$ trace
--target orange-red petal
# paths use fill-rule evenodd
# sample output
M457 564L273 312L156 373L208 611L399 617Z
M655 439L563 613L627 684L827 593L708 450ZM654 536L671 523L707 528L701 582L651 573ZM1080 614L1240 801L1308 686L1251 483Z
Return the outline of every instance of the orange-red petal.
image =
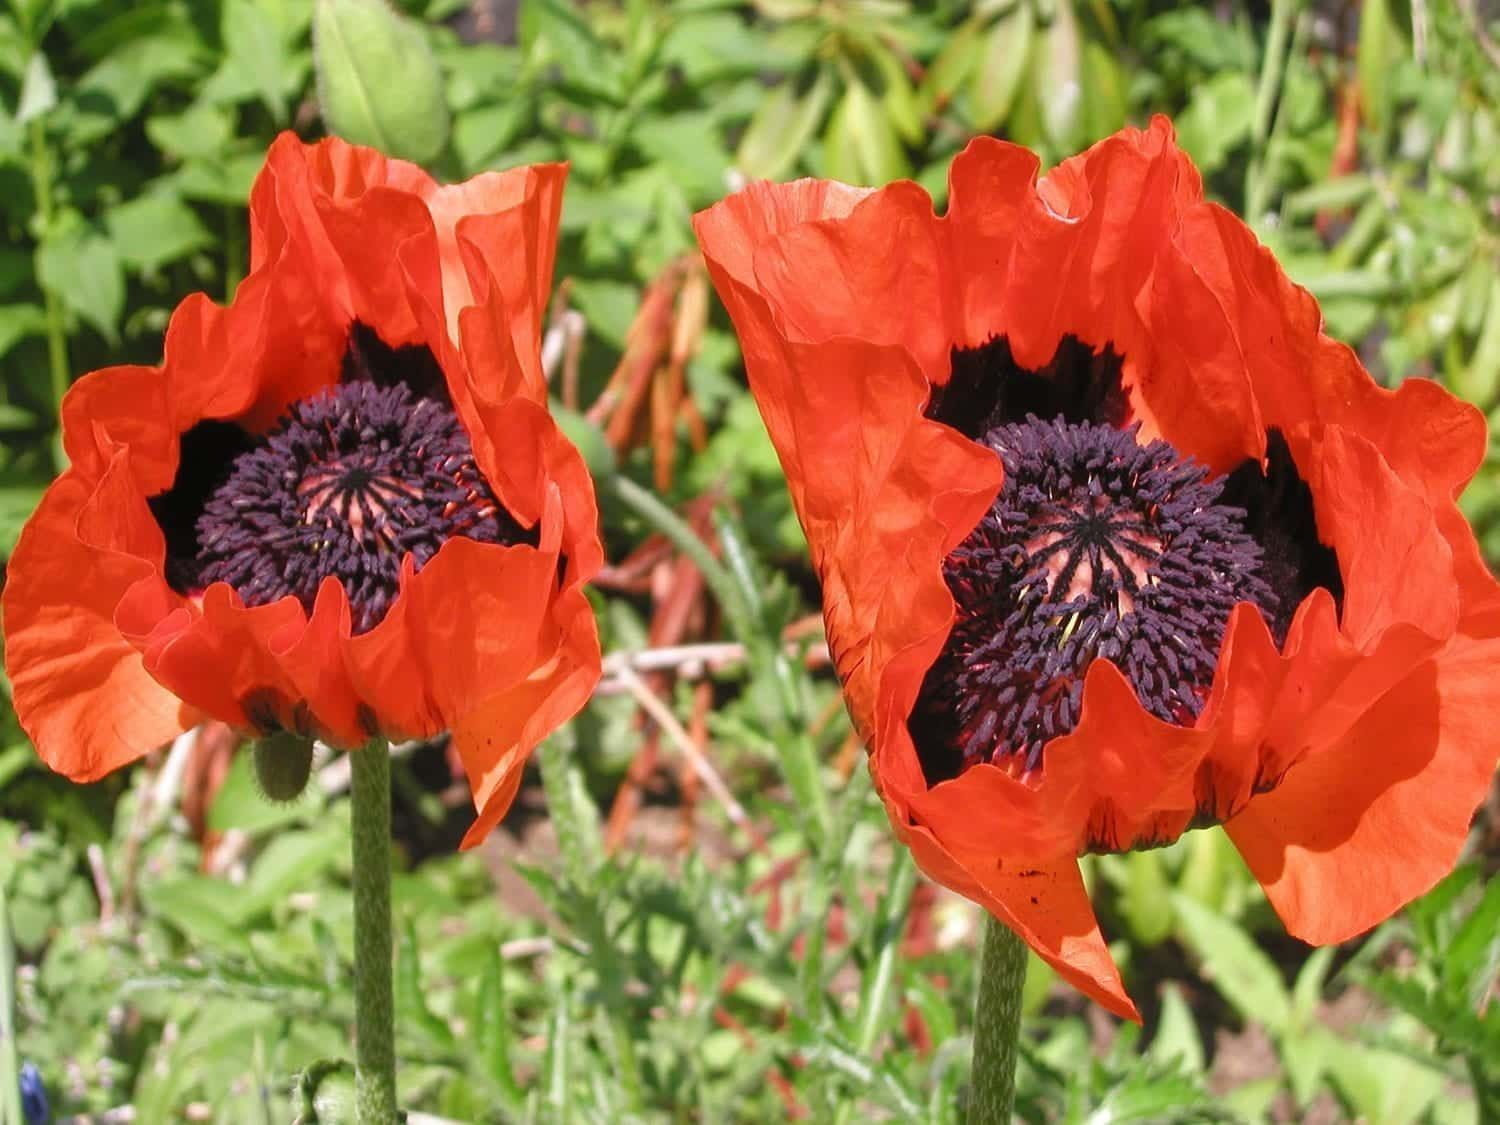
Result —
M1067 969L1068 978L1106 1002L1120 988L1081 894L1064 896L1067 934L1085 944L1048 941L1026 916L1028 901L995 872L1067 869L1077 851L1169 840L1204 817L1223 819L1256 807L1367 721L1370 711L1444 651L1459 624L1484 608L1500 617L1500 595L1453 500L1484 454L1483 418L1433 385L1411 380L1395 393L1378 389L1349 349L1325 337L1315 301L1291 283L1242 222L1203 200L1201 181L1160 118L1146 130L1126 129L1038 179L1036 157L1017 147L981 138L954 160L945 217L910 183L864 195L836 184L754 185L695 219L711 274L741 338L750 384L781 460L822 581L830 647L891 819L930 875L979 900ZM1206 707L1191 728L1159 721L1142 709L1127 679L1106 661L1088 671L1079 726L1047 745L1044 769L1026 778L988 764L929 787L907 724L923 678L943 647L954 613L941 565L993 496L999 477L977 444L944 445L923 413L932 389L947 382L953 349L973 348L999 336L1021 368L1044 368L1067 335L1122 356L1129 420L1221 473L1266 456L1277 430L1311 492L1318 539L1338 553L1343 614L1327 590L1305 599L1280 646L1255 608L1241 605L1231 617ZM1472 773L1465 774L1453 807L1472 808Z
M54 485L12 563L5 607L14 634L6 649L21 708L49 760L93 777L147 748L157 713L206 714L247 729L289 726L349 747L381 734L429 734L459 726L480 809L492 819L502 810L500 758L524 755L549 728L582 705L599 674L598 642L582 585L602 563L592 485L582 460L548 416L539 353L565 168L548 164L441 187L417 167L335 140L305 146L288 133L274 143L251 197L251 270L227 308L196 294L180 304L169 324L162 367L113 368L82 378L64 402L62 428L74 469ZM509 511L538 532L540 545L507 548L454 539L418 574L409 561L396 603L377 629L352 637L349 600L336 579L324 579L310 612L293 598L249 607L224 583L185 593L167 585L164 535L147 500L171 489L180 469L180 437L202 421L228 421L253 434L272 426L288 404L336 382L356 323L390 347L426 346L437 361L481 467ZM42 573L38 561L43 541L66 569ZM78 731L83 745L60 751L58 732ZM518 719L504 703L535 705L538 717ZM126 683L139 699L122 703Z
M121 636L112 619L119 596L147 569L136 557L84 545L77 535L77 521L94 490L76 469L55 480L24 529L9 561L2 601L6 659L17 717L48 766L78 782L94 781L164 744L199 721L197 713L155 682L145 670L140 654Z

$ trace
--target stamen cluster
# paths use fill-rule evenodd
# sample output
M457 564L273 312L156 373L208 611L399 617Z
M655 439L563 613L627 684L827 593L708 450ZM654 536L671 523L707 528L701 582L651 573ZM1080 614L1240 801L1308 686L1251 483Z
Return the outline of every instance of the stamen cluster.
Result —
M1161 440L1140 444L1137 426L1128 429L1028 416L1024 422L995 426L981 440L1001 455L1005 482L990 512L945 562L945 575L959 613L945 650L926 678L914 717L953 751L950 774L984 760L1026 772L1040 767L1044 744L1074 728L1079 719L1084 673L1096 658L1110 659L1122 670L1148 712L1168 722L1191 722L1197 715L1212 679L1229 611L1239 601L1250 601L1266 612L1274 610L1272 590L1261 577L1261 549L1244 530L1244 511L1218 502L1223 482Z
M200 582L228 581L249 605L265 604L292 594L310 611L323 578L338 577L349 599L356 634L380 622L398 593L402 560L409 553L419 570L449 537L462 536L487 543L515 543L526 535L497 500L475 464L470 440L451 407L437 398L415 396L407 385L357 380L293 404L279 424L257 446L236 458L227 479L213 492L196 523Z

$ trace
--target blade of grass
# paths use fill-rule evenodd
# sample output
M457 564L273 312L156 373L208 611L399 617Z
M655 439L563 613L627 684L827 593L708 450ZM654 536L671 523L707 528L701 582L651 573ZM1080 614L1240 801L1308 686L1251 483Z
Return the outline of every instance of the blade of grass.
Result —
M16 1036L15 997L14 987L16 962L14 945L12 941L7 901L3 883L0 883L0 1125L23 1125L24 1121L21 1110L19 1061Z

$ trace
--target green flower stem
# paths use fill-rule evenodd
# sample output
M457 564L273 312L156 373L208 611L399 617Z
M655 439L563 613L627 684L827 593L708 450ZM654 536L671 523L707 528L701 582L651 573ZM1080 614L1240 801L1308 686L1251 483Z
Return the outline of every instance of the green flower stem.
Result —
M36 202L39 238L45 238L51 230L54 216L52 161L43 121L39 119L29 122L30 158L30 175ZM65 325L59 298L49 287L42 286L44 301L51 387L55 406L59 405L71 382Z
M782 713L782 722L777 741L784 772L801 808L808 812L818 854L826 852L832 838L832 812L825 788L822 783L816 749L808 731L806 710L796 673L777 632L762 628L754 635L758 646L757 663L769 668ZM764 622L764 603L747 547L735 522L719 511L714 512L715 528L724 552L727 568L754 622Z
M808 813L819 851L827 845L832 821L829 802L820 780L816 752L800 720L795 685L778 637L767 636L752 582L719 560L705 543L681 517L652 493L621 474L614 474L607 485L617 497L696 564L736 635L759 664L767 658L786 720L777 740L784 774L800 807ZM721 522L718 529L729 553L741 549L728 524ZM741 579L749 584L743 589Z
M356 1116L357 1125L396 1125L399 1119L396 1102L391 910L391 789L389 749L384 739L376 739L351 754L352 839L355 952Z
M988 915L981 959L975 1025L968 1125L1009 1125L1014 1099L1022 993L1027 963L1027 947L1009 928Z
M1272 0L1271 15L1253 109L1251 128L1251 158L1247 167L1245 217L1252 225L1259 222L1266 205L1268 178L1267 161L1273 114L1288 58L1288 41L1298 0Z
M1477 1119L1479 1125L1500 1125L1500 1073L1490 1067L1476 1055L1470 1055L1467 1060L1478 1114Z
M17 1047L14 991L15 961L4 883L0 879L0 1123L20 1125L23 1120L20 1091L19 1062Z

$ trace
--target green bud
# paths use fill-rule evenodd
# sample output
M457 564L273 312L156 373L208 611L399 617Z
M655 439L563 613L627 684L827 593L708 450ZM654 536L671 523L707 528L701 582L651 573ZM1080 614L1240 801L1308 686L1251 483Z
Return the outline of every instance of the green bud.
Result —
M254 745L253 754L256 777L261 790L268 799L274 802L284 803L296 800L304 791L310 775L313 750L312 740L290 732L282 731L258 740Z
M318 91L323 117L330 130L351 142L368 145L390 155L418 162L430 161L446 147L450 126L442 76L421 28L394 11L385 0L318 0L313 23L313 42Z

